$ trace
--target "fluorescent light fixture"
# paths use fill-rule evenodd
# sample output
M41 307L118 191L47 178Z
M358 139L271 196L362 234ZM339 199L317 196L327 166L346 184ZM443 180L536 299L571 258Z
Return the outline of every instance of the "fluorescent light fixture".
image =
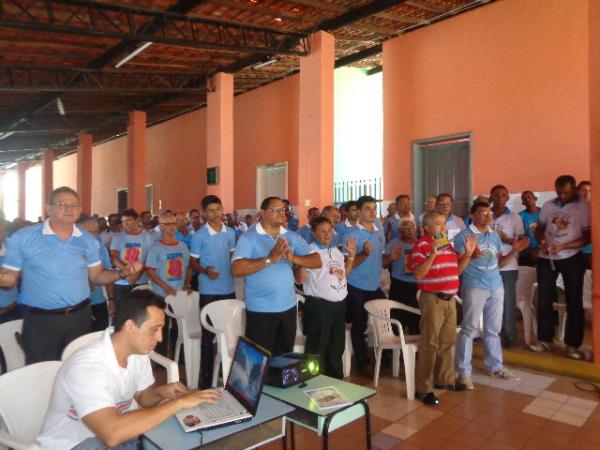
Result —
M258 64L252 67L255 69L259 69L263 67L267 66L276 62L278 62L278 59L276 58L269 60Z
M9 131L11 132L0 133L0 140L2 140L9 137L15 133L14 131Z
M57 106L59 114L62 116L66 115L65 114L65 111L64 106L60 97L56 101Z
M140 53L147 49L153 43L150 41L144 43L138 47L132 52L126 56L115 65L115 68L119 68L125 64Z

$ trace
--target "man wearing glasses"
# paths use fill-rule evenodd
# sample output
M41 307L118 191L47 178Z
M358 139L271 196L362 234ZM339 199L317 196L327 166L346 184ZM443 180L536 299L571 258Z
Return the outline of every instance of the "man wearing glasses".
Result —
M232 258L232 269L233 277L245 277L244 293L246 305L246 336L268 350L275 356L292 351L296 333L296 299L294 289L293 265L309 269L320 268L322 264L320 256L297 233L285 228L286 218L286 207L279 197L268 197L261 203L261 221L242 235L239 240Z
M456 235L466 228L463 220L459 217L453 214L452 215L453 197L447 193L442 193L437 196L436 203L436 210L446 217L446 230L448 234L448 238L451 242Z
M103 269L95 240L89 233L82 231L74 225L80 216L81 204L77 192L67 187L60 187L53 191L45 208L48 218L45 222L21 229L13 235L7 247L7 255L0 273L0 287L11 287L16 285L18 278L22 278L20 300L25 307L22 340L27 364L51 360L60 360L62 352L66 345L76 338L89 332L91 327L90 284L101 285L112 283L119 279L136 276L142 268L141 264L128 264L117 271Z

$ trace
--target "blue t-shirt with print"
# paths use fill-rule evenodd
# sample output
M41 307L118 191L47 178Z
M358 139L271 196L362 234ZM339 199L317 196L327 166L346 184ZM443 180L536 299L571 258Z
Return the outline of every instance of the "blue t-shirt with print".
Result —
M215 231L209 224L205 224L194 234L192 239L191 256L198 259L201 266L204 267L212 266L219 275L215 280L211 280L206 273L199 273L198 278L199 290L200 294L209 295L225 295L235 293L235 286L233 277L231 273L231 252L235 249L236 241L235 231L231 228L223 225L220 232Z
M277 262L246 277L244 289L247 309L254 312L283 312L295 307L296 303L292 265L288 260L282 258ZM266 258L270 253L277 240L267 233L260 223L243 234L238 241L232 259L255 259ZM277 237L282 237L286 239L294 255L299 256L304 256L313 252L305 240L296 233L282 227Z
M148 252L156 240L155 233L150 233L144 230L136 234L130 234L125 232L121 232L115 235L111 242L111 251L117 251L121 260L127 263L139 262L143 265L145 265ZM135 284L143 284L148 282L147 274L143 273ZM120 279L114 283L120 285L129 285L128 279Z
M177 291L183 289L190 256L189 250L185 244L179 241L175 243L166 243L159 239L149 250L146 263L146 267L155 271L157 276L171 287ZM164 290L157 284L151 283L152 289L157 295L166 296Z
M499 234L493 231L481 232L472 223L468 228L459 233L454 240L454 247L457 253L464 253L465 249L465 239L469 236L475 235L477 238L478 247L482 254L477 258L472 258L462 275L462 279L461 283L463 287L493 290L497 289L503 286L499 268L499 258L501 255L501 240Z

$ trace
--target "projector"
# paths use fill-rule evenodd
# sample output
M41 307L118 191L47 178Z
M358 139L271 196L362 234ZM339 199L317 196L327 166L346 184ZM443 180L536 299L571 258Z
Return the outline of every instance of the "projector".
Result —
M318 356L312 355L306 355L299 353L290 353L271 358L269 365L265 383L274 387L285 388L302 383L319 374Z

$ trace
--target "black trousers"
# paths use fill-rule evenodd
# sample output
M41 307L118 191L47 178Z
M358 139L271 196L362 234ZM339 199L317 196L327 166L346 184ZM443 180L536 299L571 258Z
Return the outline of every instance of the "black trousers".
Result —
M115 301L117 308L119 307L122 300L122 299L130 294L135 285L123 285L115 284L114 287L114 291Z
M305 354L319 355L321 373L334 378L343 379L343 370L342 357L345 347L345 321L346 307L345 300L336 302L326 300L321 298L306 296L303 314L303 330L306 337Z
M296 333L296 305L287 311L270 313L266 312L258 312L246 311L246 337L271 352L272 356L276 356L291 352L293 349Z
M347 320L352 323L351 336L357 364L360 370L369 362L367 354L367 349L365 339L365 333L367 326L368 313L364 308L364 304L368 301L376 299L384 299L385 295L380 288L374 291L363 290L348 284L348 296L346 300L347 314Z
M401 280L392 277L390 287L389 296L391 300L394 300L409 306L419 309L419 304L417 298L417 293L418 289L416 283ZM391 310L391 316L392 318L400 321L403 326L404 330L411 334L419 334L419 328L420 316L407 311L397 310Z
M39 362L56 360L60 360L63 350L70 342L79 337L90 332L91 328L91 305L86 306L70 314L49 314L36 312L30 309L25 310L22 337L23 346L27 365Z
M106 303L102 303L100 304L91 305L92 320L91 325L91 332L100 331L104 330L108 327L109 319L108 308Z
M582 343L583 337L585 316L582 302L585 267L583 256L580 252L566 259L553 261L555 269L553 271L549 260L540 258L537 264L538 296L537 316L538 324L538 340L551 343L554 337L554 317L553 304L557 299L556 281L559 273L562 275L565 287L565 296L567 316L565 338L566 345L578 348Z
M214 351L213 342L215 335L211 332L204 328L203 327L201 341L201 356L200 379L200 388L204 389L212 387L212 375L214 364ZM224 295L216 295L200 294L200 309L213 302L226 299L235 299L235 293Z

